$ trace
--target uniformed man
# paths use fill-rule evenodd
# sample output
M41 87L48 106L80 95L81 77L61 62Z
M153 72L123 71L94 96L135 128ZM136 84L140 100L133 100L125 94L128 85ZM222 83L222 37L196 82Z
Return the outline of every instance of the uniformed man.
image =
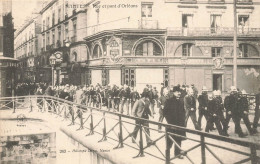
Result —
M152 111L154 115L155 113L154 107L155 105L155 97L152 87L152 85L149 85L149 91L148 92L150 104L151 111Z
M130 99L131 104L130 102L131 106L131 112L132 114L133 107L135 102L140 99L140 97L139 93L138 93L136 88L131 88Z
M240 123L241 117L241 113L243 113L242 107L241 109L239 106L238 100L240 100L239 96L238 98L238 93L232 96L230 96L230 103L231 115L235 125L235 133L236 133L240 136L238 137L243 137L247 136L242 132L242 129Z
M218 132L221 135L223 135L223 132L219 117L219 110L222 110L218 108L220 107L219 101L216 96L217 95L217 91L213 91L213 99L211 100L209 100L208 105L208 119L205 131L208 132L209 132L210 127L212 127L214 123L216 125Z
M257 95L256 93L255 100L255 105L256 103L255 111L255 115L253 125L253 133L257 133L257 128L260 116L260 89L259 87L259 91L258 89L259 93Z
M208 104L208 91L205 85L204 87L203 85L202 90L202 94L198 96L199 108L198 106L199 111L198 124L201 129L201 122L203 115L205 118L207 122L208 120L208 112L207 108Z
M235 86L231 86L230 89L230 93L229 95L225 97L224 102L224 107L226 111L226 127L223 128L228 129L229 125L228 127L231 118L232 118L231 112L233 109L231 108L236 108L234 107L236 106L231 104L235 104L237 97L238 99L237 88Z
M240 112L240 116L243 120L245 125L246 125L247 128L249 133L252 134L253 134L253 129L251 127L248 115L249 113L249 106L247 96L247 94L245 90L241 90L243 91L239 94L238 103L238 109Z
M194 93L192 88L189 88L188 91L188 96L187 94L184 98L184 106L186 114L185 117L185 124L187 127L187 123L189 118L190 117L193 123L196 130L202 130L199 126L197 121L196 118L196 100L194 96Z
M121 115L124 111L124 106L126 106L127 111L127 115L130 115L129 110L130 93L130 89L125 83L124 87L119 94L120 100L121 98L120 109L120 110Z
M110 84L108 86L107 92L108 100L108 104L107 105L108 111L110 111L112 107L113 111L114 111L114 94Z
M215 96L214 97L216 98L217 104L216 102L217 108L217 114L218 118L221 123L223 128L223 132L222 135L228 136L227 130L226 127L227 127L226 125L226 121L224 115L224 107L222 98L221 94L222 95L220 90L218 90L215 92Z
M115 110L119 111L119 109L120 99L119 94L122 89L122 85L120 89L118 86L114 85L113 89L114 95L114 106Z

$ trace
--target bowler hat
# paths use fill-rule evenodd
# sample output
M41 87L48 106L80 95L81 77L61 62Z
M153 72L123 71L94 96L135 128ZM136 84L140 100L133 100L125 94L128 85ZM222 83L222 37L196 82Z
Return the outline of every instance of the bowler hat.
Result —
M173 92L180 92L181 91L180 87L176 86L173 87Z

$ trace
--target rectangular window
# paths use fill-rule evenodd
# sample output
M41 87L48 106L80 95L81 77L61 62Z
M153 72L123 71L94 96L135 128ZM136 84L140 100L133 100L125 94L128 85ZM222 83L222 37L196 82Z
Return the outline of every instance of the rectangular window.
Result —
M239 47L240 53L240 57L248 57L249 56L248 53L248 45L244 44L240 44Z
M153 4L151 3L142 3L141 12L143 18L150 17L152 17L152 8Z
M49 32L45 35L47 35L47 43L46 43L48 47L50 43L50 36Z
M49 26L50 20L48 16L46 24L48 30Z
M213 57L220 57L221 55L221 49L223 48L219 47L213 47L211 48L212 56Z
M45 35L42 35L43 41L42 39L43 45L42 49L43 47L44 51L46 46L45 41Z
M239 15L238 18L238 32L244 34L242 33L247 33L249 29L249 15Z
M3 52L3 37L4 36L0 35L0 52Z
M61 41L61 27L59 25L58 30L58 40Z
M76 41L77 35L77 19L75 20L73 20L73 31L74 43Z
M43 20L42 28L44 32L45 30L45 25L46 27L45 20Z
M59 8L58 11L58 24L61 20L61 8Z
M52 43L54 47L55 44L55 30L52 30Z
M221 15L211 15L210 17L210 21L211 33L217 33L219 29L221 26Z
M53 12L52 17L52 26L56 25L55 24L55 12Z
M182 16L182 27L186 28L191 27L192 27L193 21L193 16L192 15L184 14Z
M186 56L192 56L192 44L183 44L182 47L182 56L188 57Z
M65 25L65 39L69 40L69 37L68 39L69 35L68 24L67 22Z

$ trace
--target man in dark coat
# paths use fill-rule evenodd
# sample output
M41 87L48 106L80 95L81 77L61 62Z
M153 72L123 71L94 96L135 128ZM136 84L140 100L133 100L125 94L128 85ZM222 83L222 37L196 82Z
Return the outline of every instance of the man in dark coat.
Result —
M240 112L240 118L242 118L247 128L249 133L252 134L253 134L253 129L251 127L248 115L249 113L249 104L247 98L247 94L245 90L242 90L241 94L239 91L238 105L238 109Z
M175 86L172 91L173 91L173 96L166 100L163 112L165 117L168 124L170 124L178 126L185 127L185 112L183 99L180 99L181 92L180 88ZM175 144L175 146L174 153L176 157L178 154L178 158L183 159L183 156L179 153L181 153L181 149L178 147L181 147L181 142L184 138L177 136L173 135L169 135L171 138L175 140L178 145ZM171 133L178 134L176 135L186 136L186 135L185 131L181 130L173 129L168 129L167 131ZM173 142L169 137L167 140L167 144L169 148L169 150L172 146Z
M193 123L196 130L201 130L201 129L198 124L196 116L196 100L194 96L194 93L192 88L189 88L188 91L188 96L187 94L184 98L184 106L186 114L185 119L185 124L187 127L187 123L189 118L190 117Z
M204 85L202 89L202 94L198 96L199 108L198 106L199 111L198 124L201 129L201 121L203 116L204 116L207 122L208 118L208 112L207 108L208 104L208 96L207 92L209 91L207 89Z
M260 116L260 87L259 89L259 93L257 94L256 95L255 103L256 103L255 111L255 115L253 125L253 133L257 133L257 128Z

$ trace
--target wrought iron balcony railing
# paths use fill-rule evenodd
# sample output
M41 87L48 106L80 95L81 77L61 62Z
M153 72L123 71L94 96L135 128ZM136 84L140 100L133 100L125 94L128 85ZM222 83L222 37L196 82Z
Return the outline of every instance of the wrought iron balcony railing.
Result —
M234 30L234 28L230 27L218 27L214 28L200 27L191 28L179 27L173 28L169 27L171 28L167 28L167 36L233 36ZM254 28L242 27L238 27L237 32L238 36L260 36L260 28Z
M158 20L149 20L141 19L143 20L139 20L139 28L144 29L158 29Z

